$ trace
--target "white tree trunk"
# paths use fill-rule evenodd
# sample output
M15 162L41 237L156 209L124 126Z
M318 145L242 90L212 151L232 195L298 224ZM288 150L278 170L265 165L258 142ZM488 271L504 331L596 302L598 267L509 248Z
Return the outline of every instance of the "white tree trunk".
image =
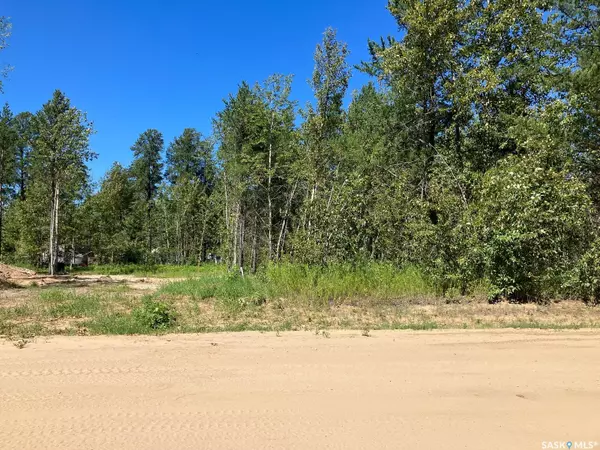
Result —
M274 125L275 113L273 112L272 114L270 132L269 146L268 169L268 190L267 194L268 198L268 259L270 263L273 258L273 240L272 233L273 223L272 200L272 165L273 151L272 134Z
M55 275L56 268L58 257L58 234L59 212L59 196L60 190L57 182L54 187L51 209L51 211L49 253L49 271L51 276Z
M287 201L286 208L283 219L282 223L277 244L276 253L277 259L281 259L281 254L283 250L285 238L285 231L293 199L298 183L296 182L293 187Z

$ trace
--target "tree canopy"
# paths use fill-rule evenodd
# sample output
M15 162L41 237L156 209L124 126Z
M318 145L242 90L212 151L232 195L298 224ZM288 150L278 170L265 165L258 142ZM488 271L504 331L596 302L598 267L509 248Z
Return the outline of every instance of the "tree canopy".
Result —
M94 254L98 262L202 264L215 255L221 255L231 270L252 270L282 261L324 266L333 263L362 264L374 261L417 266L445 292L453 288L465 293L480 283L488 285L490 299L525 300L575 296L600 301L599 211L600 203L600 10L595 2L423 0L389 0L388 9L400 32L366 42L371 58L353 69L348 62L349 48L328 28L315 48L311 101L300 108L292 96L293 77L277 74L254 84L242 80L213 119L213 135L206 137L189 127L166 143L160 130L146 129L132 145L133 161L128 168L115 163L98 185L92 188L86 164L95 156L89 148L90 122L59 90L39 112L14 114L7 104L0 115L0 249L3 258L53 266L74 253ZM352 94L347 90L354 69L370 75L370 81ZM11 24L0 17L0 51L5 47Z

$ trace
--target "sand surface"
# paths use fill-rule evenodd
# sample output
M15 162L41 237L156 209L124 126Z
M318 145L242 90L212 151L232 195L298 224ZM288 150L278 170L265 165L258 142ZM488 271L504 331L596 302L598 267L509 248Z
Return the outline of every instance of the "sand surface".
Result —
M373 332L371 337L362 337L359 332L339 332L328 338L310 333L267 333L216 334L151 337L68 337L38 338L20 351L10 342L0 342L0 448L5 449L375 449L541 449L545 442L600 442L600 332L487 331L475 332Z

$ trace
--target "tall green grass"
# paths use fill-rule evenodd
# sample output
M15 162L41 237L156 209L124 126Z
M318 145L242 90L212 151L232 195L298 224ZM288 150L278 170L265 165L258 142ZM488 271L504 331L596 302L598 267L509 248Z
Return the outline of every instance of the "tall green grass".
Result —
M199 300L213 298L224 300L235 300L246 299L256 302L266 299L282 298L303 300L323 305L348 299L365 298L386 300L396 298L435 296L435 290L421 272L412 267L401 270L386 264L371 264L359 267L347 265L334 265L326 267L316 267L292 264L269 265L256 275L240 276L236 273L232 274L216 272L202 277L168 284L160 289L159 294L186 296Z
M41 312L46 316L52 318L81 318L93 316L99 312L102 307L103 297L98 294L78 294L73 291L64 290L59 288L53 288L40 292L40 300Z
M385 299L435 295L435 290L422 273L414 267L408 267L401 270L389 264L377 264L374 263L360 266L342 265L335 265L324 267L288 264L274 265L268 267L261 278L265 282L270 295L283 297L294 296L309 299L334 301L360 297L367 297L379 299Z

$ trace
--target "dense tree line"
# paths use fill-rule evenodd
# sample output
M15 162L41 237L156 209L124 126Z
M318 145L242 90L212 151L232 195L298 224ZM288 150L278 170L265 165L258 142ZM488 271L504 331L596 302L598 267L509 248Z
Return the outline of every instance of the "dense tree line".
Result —
M94 156L87 143L92 129L85 116L59 91L38 113L13 115L7 105L0 116L0 248L3 258L36 263L48 252L52 268L59 248L93 253L99 262L203 263L210 253L222 255L230 267L255 271L262 265L283 260L306 264L383 262L421 267L443 290L453 287L465 292L483 279L490 285L490 298L535 299L568 296L600 300L600 241L598 237L600 198L600 35L598 3L592 0L565 1L525 0L390 0L388 8L398 23L400 35L368 42L371 58L355 68L349 67L347 46L328 28L316 49L311 84L315 100L301 109L291 97L292 77L275 74L256 86L242 82L213 120L215 134L207 139L193 129L186 129L166 147L160 131L145 130L131 148L135 159L129 168L115 163L95 190L90 184L86 163ZM354 93L348 108L343 107L353 69L368 73L373 80Z

